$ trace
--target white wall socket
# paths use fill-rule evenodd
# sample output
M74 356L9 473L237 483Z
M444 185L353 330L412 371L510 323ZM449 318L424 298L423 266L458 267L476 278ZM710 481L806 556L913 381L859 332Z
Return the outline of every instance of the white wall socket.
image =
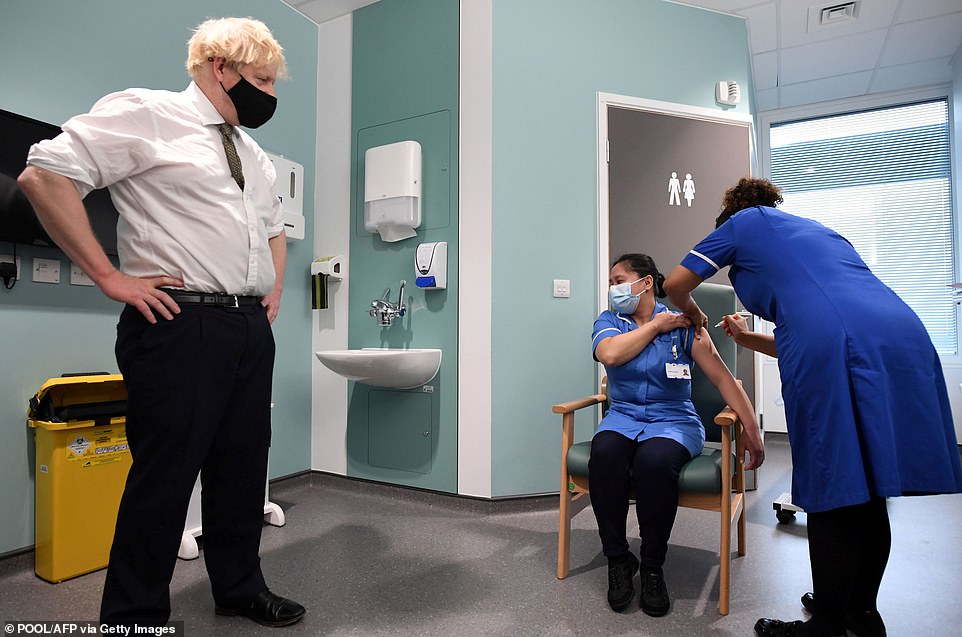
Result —
M70 276L70 285L93 286L95 285L91 278L83 272L81 268L71 261Z
M61 263L59 259L51 259L35 257L33 260L33 274L32 281L37 282L51 283L58 284L60 281Z

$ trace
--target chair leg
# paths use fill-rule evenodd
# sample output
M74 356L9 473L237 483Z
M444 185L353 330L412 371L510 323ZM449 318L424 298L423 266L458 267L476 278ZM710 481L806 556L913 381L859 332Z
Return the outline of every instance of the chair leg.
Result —
M719 613L726 616L729 612L730 593L731 539L731 534L733 525L732 516L732 502L730 497L722 497L720 516L721 520L720 549L719 594Z
M563 579L567 577L569 570L570 542L570 526L572 499L571 494L564 484L560 494L559 519L558 544L558 554L557 579Z
M738 520L738 540L737 544L738 548L738 555L743 556L747 554L746 522L745 501L744 494L741 494L740 509Z
M720 550L719 597L719 613L726 616L729 612L730 597L731 533L731 519L722 519Z

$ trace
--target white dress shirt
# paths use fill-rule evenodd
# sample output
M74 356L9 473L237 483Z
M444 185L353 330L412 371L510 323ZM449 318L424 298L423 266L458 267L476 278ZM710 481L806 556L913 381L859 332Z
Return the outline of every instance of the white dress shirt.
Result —
M89 113L73 117L63 125L63 134L32 146L27 163L71 178L83 197L96 188L107 187L120 216L118 224L118 252L121 271L135 277L165 275L183 280L185 290L259 296L267 295L274 285L275 273L268 239L278 235L284 228L280 201L274 191L275 170L268 156L247 133L236 127L234 141L243 166L245 189L241 191L231 175L218 126L224 120L193 81L182 93L134 88L108 95L97 102Z

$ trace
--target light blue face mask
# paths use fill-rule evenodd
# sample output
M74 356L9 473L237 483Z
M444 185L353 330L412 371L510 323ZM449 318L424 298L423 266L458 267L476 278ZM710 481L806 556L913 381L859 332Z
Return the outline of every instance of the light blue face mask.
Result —
M631 286L642 279L638 279L631 282L625 282L610 286L608 296L611 309L615 312L623 314L632 314L639 304L641 293L634 295L631 294Z

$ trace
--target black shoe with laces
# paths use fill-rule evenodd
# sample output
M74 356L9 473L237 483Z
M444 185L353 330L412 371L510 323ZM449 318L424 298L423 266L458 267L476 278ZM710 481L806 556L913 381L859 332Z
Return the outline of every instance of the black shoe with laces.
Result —
M608 561L608 578L609 586L607 594L608 603L614 611L621 611L629 606L634 595L634 590L632 580L639 567L639 562L630 552L625 560L617 562Z
M670 600L665 582L662 568L641 566L641 582L640 607L648 616L659 617L664 615L670 610Z

